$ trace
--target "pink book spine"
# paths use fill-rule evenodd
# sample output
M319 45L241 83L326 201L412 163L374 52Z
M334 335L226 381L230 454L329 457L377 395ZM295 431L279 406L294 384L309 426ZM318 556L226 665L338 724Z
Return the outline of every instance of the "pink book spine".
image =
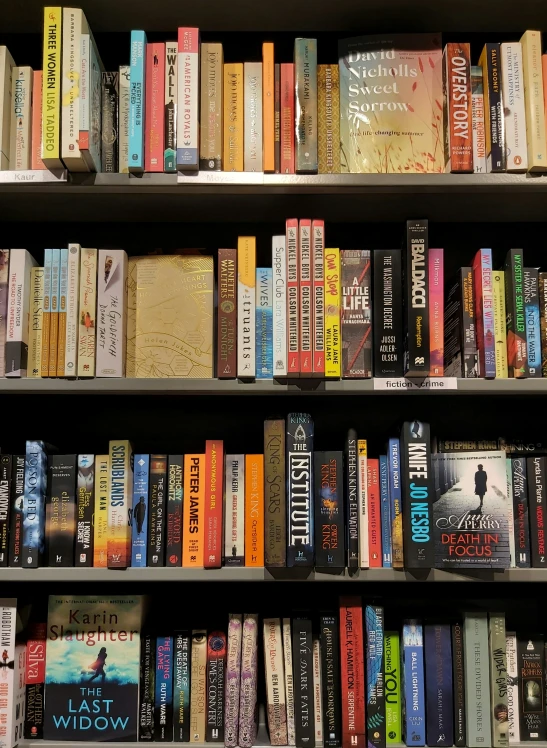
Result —
M42 122L42 71L33 71L33 95L32 118L32 131L31 136L32 140L31 153L31 170L45 170L45 166L41 158Z
M302 219L299 223L299 266L300 288L300 371L301 375L311 375L313 371L313 284L312 266L312 225L310 219Z
M145 123L145 172L164 172L164 113L165 43L146 44L146 62Z
M444 249L429 249L429 303L430 325L430 376L444 377Z
M281 63L281 169L281 173L286 174L295 174L295 98L294 63Z
M287 284L287 306L288 328L288 376L297 377L300 373L300 304L299 281L299 234L298 219L288 219L286 225Z
M312 269L313 285L313 315L314 319L313 338L313 375L318 376L324 376L324 303L325 299L324 284L324 255L325 237L323 220L314 220L312 224L312 245L313 265Z
M226 689L225 704L225 733L224 744L225 748L237 748L239 735L240 678L241 672L242 626L242 616L238 614L230 614L229 619L227 642Z

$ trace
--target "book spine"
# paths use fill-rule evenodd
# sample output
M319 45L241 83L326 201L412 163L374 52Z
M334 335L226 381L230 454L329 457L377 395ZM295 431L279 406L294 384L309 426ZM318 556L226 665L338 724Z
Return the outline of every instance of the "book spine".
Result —
M519 716L520 710L519 677L519 672L517 650L517 640L516 633L507 631L506 634L507 677L507 705L509 745L520 742L520 725Z
M475 322L477 334L477 344L479 356L479 377L495 378L496 373L495 360L494 319L492 277L492 254L491 249L482 249L477 252L473 264L473 276L475 300Z
M287 305L288 327L288 376L300 376L300 341L299 337L300 323L300 292L299 279L300 275L299 264L300 253L299 248L298 219L287 219L286 224L286 246L287 268L287 294L288 300Z
M286 444L287 474L287 567L312 567L314 562L313 461L313 449L314 427L311 417L304 413L289 413L287 420L287 440Z
M42 566L45 553L46 496L47 474L47 456L44 443L40 441L27 441L26 446L24 476L24 490L22 528L22 568L34 568Z
M206 680L207 658L207 631L199 629L192 630L191 655L190 698L190 743L205 742L206 702L206 691L207 685Z
M399 634L395 632L385 632L384 637L384 662L385 684L385 719L386 741L388 745L400 744L402 740L401 687L401 666L399 640Z
M174 632L174 668L173 691L173 720L174 742L190 742L190 639L188 631Z
M33 87L33 70L29 67L16 67L12 70L11 128L10 141L10 170L29 170L31 162L31 130L32 120L31 116Z
M295 174L295 169L295 82L294 78L295 74L293 63L281 63L281 173L286 174Z
M47 75L43 75L42 86L42 138L41 157L43 162L48 169L60 169L64 167L61 158L61 79L62 43L62 7L44 7L43 48L43 71L47 71Z
M135 454L134 461L133 500L132 509L132 540L131 567L138 568L147 567L148 524L149 510L149 482L150 456L146 454Z
M256 62L245 62L244 68L244 171L263 172L263 134L262 111L262 63Z
M57 363L56 376L61 377L65 376L66 333L67 302L68 282L68 249L62 248L60 256L59 281L58 316L58 333L57 356Z
M33 71L32 102L32 120L31 143L31 153L30 168L33 170L44 170L46 167L41 158L42 148L42 96L43 92L42 71Z
M43 623L35 623L30 626L29 635L26 645L25 696L24 736L25 740L43 740L44 714L44 692L45 682L47 625Z
M514 512L513 486L512 477L512 465L511 458L507 457L505 461L505 471L507 495L507 512L508 528L509 550L509 556L510 568L516 568L516 548L514 532L515 521Z
M224 450L222 441L214 440L207 440L205 456L205 490L204 525L205 539L203 564L205 568L220 568L222 564L223 512L222 492L224 484Z
M264 444L265 538L265 567L286 567L286 530L287 526L286 511L286 478L285 469L286 465L285 448L285 421L281 419L267 419L264 423Z
M245 455L245 567L264 567L264 455Z
M297 748L315 748L314 712L313 671L313 651L312 628L311 620L307 618L296 617L293 621L292 633L294 691L295 695L295 739Z
M227 648L227 640L225 632L214 631L208 635L207 648L207 703L206 726L206 741L214 743L224 743L224 718L225 684Z
M285 687L287 710L287 722L288 746L295 746L296 742L295 737L295 704L294 687L293 666L292 647L291 620L288 618L283 618L282 623Z
M444 64L443 68L448 120L446 124L447 138L447 170L453 173L473 171L473 154L471 133L472 127L471 82L470 49L469 43L447 43L444 50Z
M0 600L0 613L3 623L2 649L6 664L10 662L10 667L6 667L3 679L3 688L5 696L0 703L0 718L2 726L3 738L6 746L15 744L18 740L14 741L16 710L16 686L17 681L16 676L17 665L16 658L17 654L16 647L17 601L9 598ZM17 704L21 711L21 719L24 714L24 704ZM24 672L21 678L24 684Z
M7 325L9 286L9 259L10 251L6 249L0 251L0 377L5 377L5 349L7 333Z
M273 376L287 376L288 371L287 330L287 273L286 236L272 236L273 310Z
M82 33L87 30L86 19L81 10L72 8L63 8L62 58L61 63L61 120L60 124L61 134L61 159L66 160L68 165L78 171L87 171L80 148L79 140L80 128L80 109L81 67L80 54L82 47Z
M256 363L256 379L271 379L273 375L273 317L272 268L257 268L256 275L256 329L255 333Z
M44 269L39 267L32 267L31 272L30 284L31 288L31 296L29 318L29 332L27 377L32 378L40 378L41 374L42 332L43 310Z
M110 475L110 459L109 455L101 455L96 457L95 464L96 486L94 506L94 519L93 566L97 568L106 568L108 564L108 541L109 527L108 523L109 509Z
M487 614L482 612L475 612L471 614L464 614L464 624L463 643L464 655L466 719L466 735L467 745L471 748L477 748L481 746L488 748L492 745L491 732L491 723L489 706L490 702L490 683L488 663L489 659Z
M224 85L223 89L224 95L224 140L223 163L224 171L235 172L242 172L244 151L243 137L244 121L243 79L244 73L242 63L224 63Z
M203 566L204 527L205 473L205 456L200 454L184 454L184 466L183 535L182 567L199 568Z
M405 306L407 327L406 332L405 361L404 372L406 376L414 377L427 376L430 370L430 340L428 295L429 283L429 271L428 224L427 220L412 220L407 222L407 245L405 291L406 299Z
M381 501L380 491L379 460L368 458L367 465L368 518L369 548L369 564L370 568L382 568L382 562Z
M244 518L244 455L226 455L226 484L225 489L226 505L225 509L224 566L243 566L245 561Z
M80 246L76 244L69 244L68 251L66 309L66 330L64 372L65 376L70 377L75 377L77 372L78 334L79 321L78 316L78 303L80 280Z
M339 122L340 96L339 73L338 65L317 65L318 149L318 173L340 173L340 152L339 145L340 141Z
M102 72L101 130L101 171L107 173L115 173L119 172L118 161L118 140L119 136L118 121L119 93L119 74L117 70L113 72ZM153 118L150 126L153 126Z
M217 338L217 375L220 379L237 377L237 296L236 292L237 270L237 249L218 249L219 267L218 276L218 297Z
M177 42L165 42L165 49L164 125L164 158L163 171L170 173L176 172L176 134L177 86L177 69L178 71L177 58L178 46Z
M271 746L287 746L287 720L285 694L285 689L283 679L283 661L281 623L280 618L265 618L263 624L264 655L265 661L266 689L267 719Z
M429 249L429 294L430 354L430 376L440 377L444 376L444 249Z
M109 442L109 469L110 473L109 486L108 531L107 551L108 561L108 568L126 568L130 566L131 554L131 526L128 521L132 504L133 468L133 458L132 447L129 441L125 440Z
M300 304L300 334L299 341L300 363L300 376L311 376L313 369L313 339L314 335L313 324L312 294L313 284L313 265L311 219L301 219L299 223L299 256L298 260L299 270Z
M180 567L182 563L182 517L183 495L183 476L184 456L180 455L169 455L168 462L167 485L167 507L166 530L166 567Z
M538 277L539 289L540 326L541 344L542 374L543 377L547 377L547 273L541 272Z
M369 568L370 562L369 535L369 516L368 493L368 473L367 440L359 439L357 443L358 453L358 490L359 512L359 567L365 569Z
M315 742L316 748L323 748L324 743L323 738L323 716L322 697L321 674L321 645L318 637L313 637L313 677L314 699L314 722Z
M125 250L106 250L100 249L98 255L97 337L96 366L96 376L101 377L125 377L126 352L127 278L128 259Z
M239 237L238 242L237 267L238 275L238 313L237 318L238 330L237 351L238 363L237 372L239 378L254 378L256 373L255 330L255 313L256 303L255 296L256 274L256 242L255 237Z
M392 568L392 562L391 513L389 489L388 466L388 460L387 455L380 455L379 460L380 494L381 514L382 552L382 567L387 568Z
M240 697L239 720L239 737L238 744L240 748L252 748L256 738L257 670L257 652L258 614L245 614L243 623L241 665Z
M165 66L165 43L147 43L145 52L146 62L145 122L144 149L144 171L149 172L164 172L164 128ZM104 161L104 141L103 143L103 163Z
M471 66L471 93L472 115L472 134L473 156L473 169L474 173L487 173L486 152L486 128L485 124L483 74L482 67L476 66Z
M522 568L530 568L531 561L528 489L526 457L513 457L511 460L511 468L513 496L514 538L516 552L515 562L517 567Z
M354 746L358 748L364 748L366 743L365 724L365 687L364 664L363 629L361 599L357 597L340 597L340 649L341 673L342 746Z
M357 442L357 435L354 429L350 429L347 434L345 450L345 464L346 502L347 508L345 513L347 525L346 530L347 565L348 569L355 569L359 568L359 546L358 481Z
M433 488L431 465L430 432L429 425L418 421L404 423L401 436L402 498L404 516L403 523L405 568L429 568L433 566L434 547L431 533Z
M402 284L402 259L400 250L374 250L373 259L373 271L374 307L373 311L374 377L403 377L403 328L401 292Z
M401 476L400 451L400 444L399 440L395 438L390 438L388 446L388 473L391 528L392 558L392 563L394 568L404 568L403 536L402 511Z
M281 173L281 66L279 63L275 63L274 68L274 170L276 174Z
M148 526L148 538L147 563L148 567L159 566L165 566L165 547L167 472L167 455L150 455L149 521Z
M452 659L451 644L451 632L449 623L440 625L426 625L424 635L424 648L426 695L426 737L428 746L432 745L453 746L453 693L452 670L450 664Z
M93 501L95 490L95 456L88 454L80 454L77 459L76 500L76 532L74 556L74 565L78 567L92 567L94 554L93 545L93 528L94 508Z
M505 284L503 271L493 271L492 275L494 318L495 359L496 378L508 378L507 352L506 321L505 296Z
M102 63L92 34L82 34L82 78L83 83L80 93L80 102L81 106L80 117L81 122L80 137L80 148L89 164L89 168L93 171L100 171L101 165L101 83ZM87 86L87 101L85 95Z
M343 479L343 457L342 452L314 452L315 482L315 545L316 549L315 568L320 569L336 568L343 569L345 565L344 542Z
M453 695L454 733L454 745L463 748L466 744L466 725L465 702L465 683L464 664L463 631L462 624L458 622L453 624L451 628L452 638L452 657Z
M154 713L153 742L173 742L173 636L158 636L156 640L156 659Z
M241 669L242 625L242 614L229 614L227 642L226 690L224 733L224 743L226 748L237 748L238 744L239 728L240 677Z
M141 658L140 677L138 727L138 735L139 741L150 741L154 739L155 725L155 693L156 671L156 638L149 633L144 633L141 638Z
M546 498L546 458L540 456L526 457L529 504L531 551L531 564L533 568L540 568L547 567L547 557L545 547Z
M524 639L519 639L517 644L518 664L519 669L518 676L520 683L522 699L520 705L520 733L521 741L525 742L532 741L537 742L545 740L546 734L546 725L544 691L544 639L535 636Z
M48 567L74 567L74 531L76 524L76 456L60 455L53 455L50 459L47 492L47 501L45 509L45 534L48 556Z
M506 154L506 167L508 172L526 171L528 166L526 124L526 115L524 94L522 45L517 42L501 43L502 90L505 120Z
M79 304L78 357L78 377L93 377L95 373L96 323L97 317L96 311L97 297L97 249L82 249L80 267ZM46 328L46 322L44 322L44 332Z
M494 748L507 748L509 744L508 699L508 682L506 644L505 614L489 613L489 641L491 700L492 744Z
M263 168L264 172L275 172L275 76L274 53L274 44L270 42L264 42L262 46L262 72L263 76L262 81L262 109L263 131Z
M425 698L423 644L423 631L421 623L415 619L406 619L403 624L402 645L403 650L401 659L403 674L404 689L403 694L404 701L403 738L406 745L425 746L426 742L425 717Z
M0 458L0 567L7 567L9 558L9 537L11 506L12 461L11 455L1 455Z
M369 250L341 250L341 282L342 286L341 321L342 351L342 377L347 378L368 378L372 376L372 304L371 281L371 256Z
M376 606L367 606L365 613L367 644L366 655L366 691L367 695L366 704L367 738L367 745L385 748L386 744L385 686L384 681L384 611L382 607Z
M313 256L313 376L324 376L325 328L325 307L324 254L324 220L313 220L312 225Z
M519 378L527 376L526 319L524 301L524 281L523 252L519 249L511 249L506 257L504 271L507 323L507 357L510 376Z
M522 50L524 100L526 115L526 135L528 154L528 170L534 172L547 170L547 161L545 157L545 150L546 132L543 96L544 87L542 65L542 39L540 31L527 30L521 38Z
M323 709L323 741L325 748L339 748L342 744L341 701L340 662L340 650L338 624L336 616L331 614L321 614L320 621L321 667L321 678Z
M485 97L486 150L487 160L487 172L503 172L506 168L505 137L505 123L501 83L500 43L487 43L484 47L479 62L483 70L483 82Z
M541 346L540 317L538 286L538 272L536 268L524 268L523 277L524 303L524 309L526 320L527 357L528 371L528 377L542 377Z
M460 311L461 336L459 344L463 353L462 358L462 362L463 370L462 375L467 378L475 378L478 374L478 355L476 330L474 318L474 295L473 272L471 267L465 267L460 269L459 283L460 281L460 302L461 306Z
M59 327L59 301L60 285L61 263L61 250L57 249L51 249L51 281L49 347L48 362L49 360L48 377L56 377L57 367L58 339Z
M177 169L181 171L197 171L199 167L199 91L200 87L199 56L200 43L199 38L199 28L179 27L178 33L177 110Z
M223 125L222 118L223 114L222 99L223 67L223 49L220 43L201 43L201 84L200 96L201 102L200 125L200 155L199 166L202 171L222 171L222 145Z
M25 455L13 455L12 461L11 496L10 495L11 506L10 527L9 534L9 567L21 567L23 564L23 555L22 551L23 537L24 493L25 461Z
M297 173L318 173L318 143L317 136L318 132L317 111L317 40L306 38L295 38L294 57L295 85L295 122L296 130L295 161Z
M28 338L31 292L31 268L38 265L27 251L22 249L11 249L10 253L7 321L5 352L5 377L23 377L27 376L28 356Z
M325 378L341 378L341 278L340 249L325 249Z
M129 173L129 144L130 122L130 65L121 65L118 70L119 90L118 113L118 169L120 173Z
M132 30L131 34L130 51L130 111L129 134L129 171L135 173L143 173L145 166L144 144L145 138L146 73L146 65L145 67L147 41L145 32L141 30Z

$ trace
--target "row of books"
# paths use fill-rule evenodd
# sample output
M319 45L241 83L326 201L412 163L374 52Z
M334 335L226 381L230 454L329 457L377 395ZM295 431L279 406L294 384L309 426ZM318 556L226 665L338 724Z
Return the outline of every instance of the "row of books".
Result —
M366 440L350 429L343 450L314 451L314 423L307 413L290 413L286 419L266 419L262 454L227 454L223 440L207 440L203 454L134 454L130 441L110 441L108 455L61 455L41 441L27 441L25 455L0 455L0 566L160 567L217 568L223 566L280 567L352 570L372 568L545 568L547 564L543 529L547 514L547 458L540 444L528 452L512 453L491 441L462 448L462 443L440 440L431 452L429 426L419 421L404 422L400 437L389 439L384 455L371 457Z
M211 742L231 748L250 748L257 743L258 697L264 692L270 745L303 748L329 748L397 745L504 748L514 743L546 740L545 693L545 642L541 635L506 630L505 612L457 612L448 620L406 618L387 631L382 605L363 605L360 596L340 597L338 608L317 614L304 610L287 617L260 617L256 614L231 614L214 629L196 628L191 613L180 620L143 624L142 597L50 596L46 620L33 620L26 632L26 678L25 673L25 642L16 640L16 600L1 600L4 658L8 676L8 696L0 705L11 727L16 703L27 707L19 711L19 724L26 739L105 741ZM263 674L265 690L258 680ZM263 651L264 669L259 666Z

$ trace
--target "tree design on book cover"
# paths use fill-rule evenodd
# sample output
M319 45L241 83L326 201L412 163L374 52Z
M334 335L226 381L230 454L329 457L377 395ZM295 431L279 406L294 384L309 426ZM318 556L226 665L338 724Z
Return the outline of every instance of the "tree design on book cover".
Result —
M433 512L435 535L435 568L451 568L465 566L502 569L510 567L509 521L510 501L507 494L506 455L504 451L487 452L467 452L440 454L436 456L438 467L434 474L438 485L435 495L441 497L434 503Z
M46 679L45 696L47 703L44 727L44 740L86 741L136 741L140 660L141 597L49 596L46 659Z

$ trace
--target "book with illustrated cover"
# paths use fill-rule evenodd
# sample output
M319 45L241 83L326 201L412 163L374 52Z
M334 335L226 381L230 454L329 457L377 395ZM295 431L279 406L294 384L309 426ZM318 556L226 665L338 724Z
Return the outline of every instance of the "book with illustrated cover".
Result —
M342 294L341 317L342 349L342 378L370 378L372 374L372 318L371 255L370 250L341 250L341 272Z
M405 619L403 624L401 661L403 684L402 692L403 696L403 738L406 745L421 746L426 745L426 708L424 674L424 656L423 627L420 620L414 619Z
M226 691L224 731L224 741L226 748L237 748L238 744L240 696L241 653L242 639L242 614L229 614L227 642L226 681L225 687Z

